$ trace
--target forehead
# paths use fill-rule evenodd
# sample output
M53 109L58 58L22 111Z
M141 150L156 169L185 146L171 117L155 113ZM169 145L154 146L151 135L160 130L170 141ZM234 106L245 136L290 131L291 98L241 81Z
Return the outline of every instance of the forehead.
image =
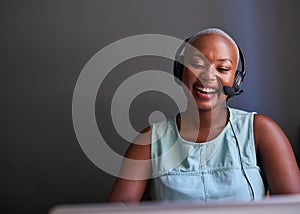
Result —
M233 42L221 35L214 33L209 33L211 34L207 34L201 35L193 39L191 43L194 48L189 48L188 52L192 53L197 54L196 52L200 51L200 54L205 56L208 54L212 54L229 57L232 58L233 61L237 61L238 56L238 52L237 48Z

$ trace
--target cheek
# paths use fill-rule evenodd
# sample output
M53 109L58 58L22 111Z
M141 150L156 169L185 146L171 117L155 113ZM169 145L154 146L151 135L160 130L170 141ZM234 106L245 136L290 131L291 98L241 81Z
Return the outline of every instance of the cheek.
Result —
M225 86L233 86L235 75L236 74L229 74L231 75L226 75L219 77L220 80L222 85Z
M194 82L197 78L197 76L190 70L188 68L184 68L183 71L182 77L182 81L184 84L188 86L190 82L191 83Z

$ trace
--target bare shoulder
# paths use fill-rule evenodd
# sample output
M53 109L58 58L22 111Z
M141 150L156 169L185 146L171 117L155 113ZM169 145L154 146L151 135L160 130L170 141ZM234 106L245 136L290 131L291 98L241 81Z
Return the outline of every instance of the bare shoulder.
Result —
M151 147L151 127L147 127L140 133L130 145L125 155L126 158L128 158L136 160L149 160L151 155L150 153Z
M290 145L290 143L287 137L283 131L280 127L274 120L269 117L265 115L260 114L256 114L254 117L254 130L255 142L257 147L264 146L261 144L270 144L270 143L274 144L278 143L282 144L286 144ZM273 140L276 139L275 141Z
M145 197L145 193L148 185L148 180L150 176L151 162L151 129L152 128L148 127L141 132L131 144L128 149L123 160L122 166L120 170L119 175L114 184L111 192L107 201L114 202L120 201L125 202L136 202L142 200L143 196Z
M119 173L119 177L125 178L128 180L143 180L149 177L150 170L151 164L151 128L146 128L148 129L143 130L130 145L126 152L125 157L124 157L121 169Z
M271 118L265 115L259 114L255 114L254 117L254 126L255 132L258 132L260 134L267 134L263 131L280 131L281 133L281 129L275 121Z
M288 138L287 137L283 131L275 121L269 117L261 114L256 114L254 117L254 135L257 152L261 155L266 155L260 152L261 151L268 152L269 154L273 152L276 152L280 147L281 149L285 148L285 150L284 151L289 153L292 152L291 149L291 145Z
M254 118L254 135L257 154L260 164L266 176L270 191L271 194L298 193L300 193L300 176L298 166L289 140L283 131L275 121L269 117L261 114L257 114Z

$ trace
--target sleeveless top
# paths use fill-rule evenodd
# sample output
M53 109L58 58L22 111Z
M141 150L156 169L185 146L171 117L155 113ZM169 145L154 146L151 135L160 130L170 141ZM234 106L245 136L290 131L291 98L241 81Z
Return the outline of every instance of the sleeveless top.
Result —
M232 128L229 121L221 133L214 139L210 141L202 143L197 143L184 140L179 133L176 122L176 116L152 125L151 140L152 176L150 184L150 193L152 200L195 200L205 202L210 202L232 200L246 201L262 199L265 195L265 189L263 175L261 170L257 165L256 154L254 142L253 125L254 112L248 112L231 108L228 107ZM236 135L238 141L237 145L234 134ZM242 169L241 164L243 164L244 172Z

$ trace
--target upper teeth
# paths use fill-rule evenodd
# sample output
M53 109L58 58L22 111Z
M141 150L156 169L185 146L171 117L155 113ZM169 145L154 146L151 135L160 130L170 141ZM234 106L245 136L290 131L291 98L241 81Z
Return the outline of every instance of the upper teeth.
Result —
M195 88L198 90L200 90L204 92L211 93L216 92L216 90L211 88L197 87Z

